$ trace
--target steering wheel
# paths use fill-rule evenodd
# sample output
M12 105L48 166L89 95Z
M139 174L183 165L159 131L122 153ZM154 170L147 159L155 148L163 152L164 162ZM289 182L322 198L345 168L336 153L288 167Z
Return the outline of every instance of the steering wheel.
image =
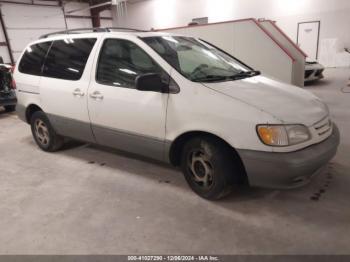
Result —
M191 72L190 77L193 78L199 74L204 69L208 68L210 67L206 64L201 64L198 66Z

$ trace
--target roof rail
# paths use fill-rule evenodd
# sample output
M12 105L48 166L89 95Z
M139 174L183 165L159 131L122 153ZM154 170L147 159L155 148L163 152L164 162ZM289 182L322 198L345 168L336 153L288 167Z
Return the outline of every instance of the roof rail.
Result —
M110 30L123 31L127 31L142 32L150 32L146 30L135 29L133 28L117 27L107 27L106 30L107 28L110 32Z
M74 34L85 33L86 31L99 32L111 32L112 30L121 31L127 31L142 32L146 32L148 31L130 28L118 27L109 27L101 28L97 27L95 28L82 28L70 29L59 31L54 32L42 35L41 37L40 35L40 39L43 39L53 35L70 34Z
M78 28L74 29L70 29L59 31L54 32L50 33L40 36L40 39L46 38L53 35L68 34L72 34L84 33L80 31L84 31L101 32L107 32L109 31L105 28Z

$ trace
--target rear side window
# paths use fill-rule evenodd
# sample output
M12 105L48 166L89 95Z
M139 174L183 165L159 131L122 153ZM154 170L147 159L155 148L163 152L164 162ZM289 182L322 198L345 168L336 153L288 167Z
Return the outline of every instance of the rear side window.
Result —
M32 45L26 48L25 52L19 64L19 71L22 73L34 75L41 75L41 72L45 57L50 46L52 42L50 41Z
M96 78L96 81L102 84L110 85L127 88L135 88L135 79L140 75L148 73L156 73L160 74L164 83L169 83L169 76L146 52L131 41L118 39L107 39L104 43L100 54Z
M67 39L54 41L50 49L46 59L43 72L43 76L62 79L69 80L79 80L83 74L85 66L91 51L97 39L91 38L87 38L85 39Z

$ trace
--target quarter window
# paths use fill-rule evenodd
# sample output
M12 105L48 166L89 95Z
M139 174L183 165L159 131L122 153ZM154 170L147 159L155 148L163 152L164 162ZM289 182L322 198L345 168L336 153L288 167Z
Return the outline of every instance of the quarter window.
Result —
M35 44L30 46L26 48L25 52L19 64L19 71L22 73L34 75L41 75L42 67L48 50L52 42L42 42L44 43Z
M45 63L43 72L43 76L62 79L71 80L79 80L84 72L85 66L90 54L93 47L97 39L91 38L87 39L74 39L66 38L68 39L54 41L47 56Z
M155 61L142 49L131 41L118 39L107 39L104 43L100 56L99 61L96 78L97 82L103 84L129 88L135 88L135 79L140 75L148 73L159 73L165 83L169 83L169 77Z

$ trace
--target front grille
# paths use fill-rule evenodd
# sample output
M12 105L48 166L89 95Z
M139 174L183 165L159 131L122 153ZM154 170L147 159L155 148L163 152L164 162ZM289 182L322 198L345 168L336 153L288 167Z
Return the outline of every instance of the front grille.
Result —
M332 123L329 117L327 117L313 125L314 128L319 137L328 136L332 129Z
M317 70L315 74L316 78L317 77L321 76L324 70L322 69L318 70Z
M307 78L311 76L314 71L315 70L306 70L305 73L305 78Z

